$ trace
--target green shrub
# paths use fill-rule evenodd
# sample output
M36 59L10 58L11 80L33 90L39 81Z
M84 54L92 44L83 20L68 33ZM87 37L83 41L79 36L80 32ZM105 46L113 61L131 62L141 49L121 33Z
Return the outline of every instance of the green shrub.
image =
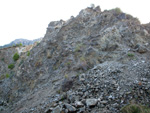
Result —
M83 44L78 44L75 48L75 52L77 52L81 51L81 49L83 46Z
M28 51L27 54L28 57L30 55L30 51Z
M79 58L81 59L80 60L83 62L87 61L86 60L84 56L83 56Z
M19 46L22 46L22 43L20 43Z
M19 47L19 44L16 44L15 47Z
M19 54L17 53L15 53L13 57L14 61L17 61L19 58Z
M68 78L68 74L65 74L65 78Z
M10 69L13 69L14 68L14 64L12 64L8 65L9 70Z
M121 109L121 113L150 113L150 108L148 108L148 107L136 104L130 104L126 106Z
M24 45L21 43L19 43L14 46L16 47L20 47Z
M129 58L130 57L134 57L134 54L130 53L128 53Z
M9 78L11 76L8 74L4 75L2 75L0 76L0 80L2 80L6 78Z
M117 8L114 9L116 13L117 14L122 13L121 9L117 7Z
M68 67L69 66L71 65L71 62L69 61L65 63Z
M8 74L6 74L6 78L9 78L11 76Z

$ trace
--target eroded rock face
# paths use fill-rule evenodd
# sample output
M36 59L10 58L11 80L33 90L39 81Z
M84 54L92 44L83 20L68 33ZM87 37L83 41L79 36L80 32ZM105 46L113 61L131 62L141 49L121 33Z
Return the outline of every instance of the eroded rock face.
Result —
M46 112L59 112L63 113L74 112L80 113L84 112L91 113L105 112L110 113L118 113L123 106L130 103L130 101L135 101L136 103L147 104L150 100L149 94L150 80L149 82L150 68L149 66L150 56L149 52L150 48L149 44L150 42L150 29L149 24L145 25L141 25L139 21L131 16L126 14L115 9L107 11L101 12L100 7L94 7L90 8L87 8L81 11L77 17L72 17L66 21L63 20L51 22L48 26L45 36L41 42L32 47L29 57L26 52L20 54L20 58L17 62L14 69L8 71L8 74L13 72L14 76L0 81L1 86L0 87L0 103L2 99L5 104L0 104L1 111L6 112L18 113L25 112L41 113ZM12 62L8 60L4 67L2 62L0 65L2 68L0 68L2 74L8 70L2 69L7 67L7 64ZM5 51L2 51L3 56Z

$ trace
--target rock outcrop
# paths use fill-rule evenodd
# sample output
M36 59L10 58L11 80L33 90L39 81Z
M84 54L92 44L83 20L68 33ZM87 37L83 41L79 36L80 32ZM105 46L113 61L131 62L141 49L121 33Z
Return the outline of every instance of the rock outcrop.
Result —
M102 12L99 6L97 7L87 8L81 11L76 17L72 17L66 21L61 20L59 21L50 22L47 29L46 34L41 42L30 49L30 55L22 51L20 53L20 58L17 62L12 70L6 70L8 63L1 63L0 75L13 72L13 76L11 75L7 78L0 79L0 106L1 112L7 113L72 113L70 112L79 113L119 113L122 107L128 104L133 103L149 105L150 97L150 52L150 29L149 24L144 25L140 24L139 20L131 16L120 11L118 8ZM17 52L9 50L10 57L6 59L12 58L12 53ZM0 54L4 55L3 49ZM11 64L11 59L7 61Z

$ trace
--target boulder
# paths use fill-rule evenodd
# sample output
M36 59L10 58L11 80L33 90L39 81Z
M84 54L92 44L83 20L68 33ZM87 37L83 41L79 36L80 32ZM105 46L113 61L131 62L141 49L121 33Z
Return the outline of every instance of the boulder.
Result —
M77 108L83 107L85 105L80 101L76 101L75 104Z
M92 107L97 105L98 101L98 99L86 99L86 104L88 107Z
M60 113L61 112L61 108L58 106L54 108L52 112L53 113Z
M67 108L69 112L75 112L76 110L77 109L73 106L69 104L65 103L65 107Z

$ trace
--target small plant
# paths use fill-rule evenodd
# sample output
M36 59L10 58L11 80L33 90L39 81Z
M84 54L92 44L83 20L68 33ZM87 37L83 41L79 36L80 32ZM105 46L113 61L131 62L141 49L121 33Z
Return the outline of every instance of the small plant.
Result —
M65 63L67 67L68 66L71 66L71 61L69 61Z
M76 74L77 77L79 77L79 74Z
M21 42L19 45L20 47L24 45L22 44Z
M117 14L122 13L121 9L117 7L117 8L114 9Z
M149 108L146 106L144 106L136 104L130 104L126 106L121 109L121 113L150 113L150 108Z
M19 47L19 44L16 44L16 47Z
M65 78L68 78L68 74L65 74Z
M14 68L14 64L12 64L8 65L9 70L10 69L13 69Z
M134 54L130 53L128 53L129 58L130 57L134 57Z
M20 47L24 45L21 43L19 43L14 46L16 47Z
M30 51L28 51L27 54L27 56L30 56Z
M80 60L83 62L85 62L86 61L84 56L83 56L79 58L81 59Z
M56 70L59 68L57 66L53 66L53 69Z
M71 65L71 62L67 62L67 65Z
M19 54L17 53L15 53L13 57L14 61L17 61L19 58Z
M6 78L9 78L11 76L8 74L6 74Z
M79 52L80 51L82 46L84 45L82 44L78 44L75 48L75 52Z

